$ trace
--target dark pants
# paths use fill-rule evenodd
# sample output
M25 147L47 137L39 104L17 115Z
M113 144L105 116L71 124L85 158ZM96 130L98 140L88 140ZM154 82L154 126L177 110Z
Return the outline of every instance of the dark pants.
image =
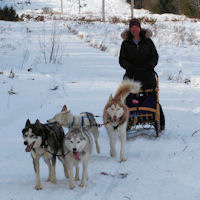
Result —
M141 82L142 88L143 89L155 89L156 87L156 83L155 72L151 70L142 70L140 71L135 71L134 73L126 72L123 77L123 79L135 79L133 80Z

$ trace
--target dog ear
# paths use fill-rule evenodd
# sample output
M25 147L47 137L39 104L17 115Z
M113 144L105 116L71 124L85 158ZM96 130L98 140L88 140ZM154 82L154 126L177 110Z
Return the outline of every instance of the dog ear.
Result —
M40 126L40 121L37 119L35 123L36 126Z
M107 101L111 101L113 99L112 94L109 96L109 100Z
M66 111L67 111L67 107L68 106L64 105L61 111L61 112Z
M29 118L26 122L26 125L24 126L29 126L31 124Z

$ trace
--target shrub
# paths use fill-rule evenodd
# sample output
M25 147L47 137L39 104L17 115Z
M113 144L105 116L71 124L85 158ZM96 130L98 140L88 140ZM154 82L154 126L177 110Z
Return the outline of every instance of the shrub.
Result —
M44 21L44 16L38 16L34 18L36 21Z
M140 20L140 21L144 23L151 24L151 25L155 24L157 20L152 18L142 17L138 19Z
M43 7L45 8L42 8L43 13L46 14L52 14L53 12L52 8L47 7Z
M6 6L2 9L0 7L0 20L11 21L18 21L19 19L19 18L16 12L12 6L10 8Z
M164 13L172 13L176 14L177 13L177 9L176 9L175 5L174 5L172 0L159 0L159 2L154 5L151 10L153 13L163 14Z
M110 20L110 23L117 24L115 23L120 23L120 18L113 16L115 17L110 18L109 22Z

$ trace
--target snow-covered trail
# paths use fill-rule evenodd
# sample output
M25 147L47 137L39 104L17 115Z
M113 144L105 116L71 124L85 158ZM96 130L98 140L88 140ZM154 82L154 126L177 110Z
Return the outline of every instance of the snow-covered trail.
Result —
M160 77L160 100L164 110L166 118L166 129L162 136L156 139L145 137L140 137L127 141L126 152L127 161L123 163L119 163L119 150L120 146L119 141L117 144L118 154L116 158L109 158L109 144L107 135L104 127L100 128L100 137L99 139L101 154L97 155L95 148L89 164L89 179L86 188L79 188L78 182L74 190L69 190L69 180L65 179L61 164L57 161L57 184L55 185L46 182L47 174L47 167L41 159L41 177L43 190L39 191L34 190L35 181L34 172L30 155L24 151L24 147L21 132L28 117L32 121L38 119L44 122L61 109L62 105L66 104L71 111L76 114L83 111L89 111L98 115L102 115L103 108L108 98L110 93L114 93L121 80L124 71L119 67L117 58L93 48L84 43L77 37L67 32L67 29L63 41L66 45L63 57L63 64L54 68L56 66L46 66L42 69L38 68L29 73L24 70L17 70L18 77L11 80L5 74L1 76L4 86L3 95L6 95L8 100L1 105L5 114L1 116L1 123L0 130L1 134L0 157L0 199L7 200L35 200L47 198L50 200L61 199L59 200L69 199L74 200L99 199L112 200L116 199L153 200L166 200L173 199L192 200L199 199L200 195L200 179L198 163L200 162L200 149L198 141L200 138L200 133L196 133L193 137L192 133L200 127L199 104L199 89L188 85L171 83ZM13 85L18 94L9 96L6 91ZM51 90L54 86L58 86L57 90ZM101 118L97 118L98 122L102 122Z

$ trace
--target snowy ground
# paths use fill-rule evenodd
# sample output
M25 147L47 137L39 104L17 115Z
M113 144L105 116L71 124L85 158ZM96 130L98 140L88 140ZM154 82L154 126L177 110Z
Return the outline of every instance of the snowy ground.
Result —
M48 172L45 164L41 159L41 177L43 190L39 191L34 190L35 180L31 156L25 152L21 132L28 118L33 122L37 119L44 123L66 104L73 113L77 114L83 111L89 111L97 115L102 115L102 111L110 93L114 93L122 78L124 71L119 66L117 57L121 42L120 33L127 27L123 24L81 23L69 21L57 21L35 22L31 21L15 23L0 21L0 91L1 95L0 114L0 131L1 135L0 158L0 200L31 200L48 198L49 200L60 199L82 200L91 199L102 199L111 200L116 199L147 200L200 200L200 177L199 173L200 153L199 141L200 137L200 106L199 101L200 95L199 80L200 74L199 45L192 44L186 39L182 40L171 35L161 40L160 35L164 34L167 29L166 23L170 24L170 27L185 27L184 31L188 34L192 31L195 35L195 42L199 42L199 22L192 22L188 19L185 23L172 22L163 20L163 16L158 17L158 27L166 27L153 37L160 56L159 64L156 68L160 78L160 101L163 107L166 119L166 131L157 139L150 137L138 137L127 141L126 150L127 161L119 164L119 143L117 144L118 154L116 158L110 158L109 153L109 146L108 137L104 128L100 128L100 135L99 139L101 154L98 155L94 149L89 165L89 178L86 188L80 188L77 183L75 190L69 190L69 181L65 178L61 164L57 161L57 181L56 185L46 182ZM59 44L57 57L54 63L49 63L52 31L56 29L56 44ZM107 47L106 51L99 51L100 44ZM14 78L9 78L11 68L15 74ZM189 84L183 83L186 78L190 80ZM97 118L98 122L102 124L102 118ZM74 30L75 34L69 31L69 27ZM51 90L57 86L58 90ZM7 92L16 93L12 95ZM172 15L168 15L169 20ZM47 1L53 4L53 1Z

